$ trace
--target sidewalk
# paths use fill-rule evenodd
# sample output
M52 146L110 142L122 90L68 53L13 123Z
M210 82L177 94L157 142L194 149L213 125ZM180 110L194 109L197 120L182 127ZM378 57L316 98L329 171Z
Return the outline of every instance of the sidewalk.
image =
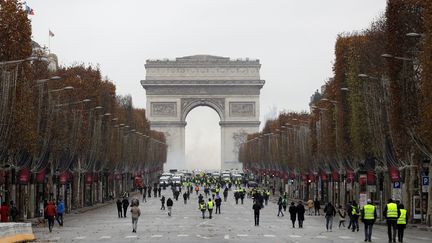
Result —
M94 205L80 208L72 210L71 212L66 214L66 215L71 214L79 214L87 212L93 210L101 208L106 206L111 205L116 203L116 200L111 200L103 203L98 203ZM44 220L43 217L35 217L37 218L33 218L25 220L24 223L31 223L33 227L34 226L37 226L41 224L44 224ZM130 192L129 195L129 200L134 197L134 196L139 195L139 192Z

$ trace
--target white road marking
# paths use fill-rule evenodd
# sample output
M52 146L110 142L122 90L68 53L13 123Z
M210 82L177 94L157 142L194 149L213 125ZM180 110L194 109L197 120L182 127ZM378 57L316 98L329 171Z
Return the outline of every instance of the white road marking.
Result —
M209 239L209 237L198 235L196 235L198 238Z
M124 237L126 238L136 238L138 236L134 235L130 235L128 236Z
M373 237L372 235L371 239L375 240L379 240L381 238Z
M354 239L352 237L348 236L339 236L339 238L344 239Z
M247 237L249 235L245 234L237 234L238 237Z
M229 235L225 235L224 238L225 240L229 240L230 236L229 238Z
M314 238L326 239L327 237L328 236L319 235Z
M161 235L152 235L151 238L161 238L163 236Z
M299 235L289 235L289 237L294 238L301 238L301 236Z
M80 236L73 238L76 240L84 239L87 237L85 236Z
M188 237L190 235L184 234L179 234L176 236L181 237Z
M110 236L101 236L100 239L110 239L112 237Z
M266 235L263 236L265 237L275 237L275 235L270 235L266 234Z
M190 217L186 217L185 215L184 219L188 219Z

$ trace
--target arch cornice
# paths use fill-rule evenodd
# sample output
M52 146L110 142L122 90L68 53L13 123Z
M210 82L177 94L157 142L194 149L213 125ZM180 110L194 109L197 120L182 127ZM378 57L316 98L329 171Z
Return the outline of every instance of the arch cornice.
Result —
M199 106L206 106L211 108L217 112L219 116L221 121L225 121L225 99L223 98L182 98L181 101L181 122L185 121L187 116L190 111Z

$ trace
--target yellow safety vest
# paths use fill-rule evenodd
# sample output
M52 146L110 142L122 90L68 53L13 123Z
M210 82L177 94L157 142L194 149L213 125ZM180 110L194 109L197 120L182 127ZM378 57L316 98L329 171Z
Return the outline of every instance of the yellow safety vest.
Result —
M388 203L387 206L387 218L396 218L398 217L398 213L397 204L395 203Z
M208 203L208 209L213 209L213 203L214 202L210 201Z
M368 205L365 205L363 209L364 211L364 219L367 220L373 220L374 218L375 206L370 204L366 204Z
M357 207L356 206L352 206L352 215L357 215Z
M206 209L205 208L205 204L203 203L201 204L200 205L200 210Z
M400 225L404 224L403 225L407 224L406 217L406 213L407 213L406 209L400 209L401 214L400 215L400 216L397 221L397 224L402 224Z

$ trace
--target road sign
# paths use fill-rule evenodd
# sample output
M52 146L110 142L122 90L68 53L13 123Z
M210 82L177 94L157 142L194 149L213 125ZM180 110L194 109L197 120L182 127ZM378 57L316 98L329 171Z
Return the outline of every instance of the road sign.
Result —
M422 192L427 193L429 189L430 179L428 176L423 176L422 179Z
M393 188L396 189L400 189L401 187L401 186L400 182L394 182L393 184Z

